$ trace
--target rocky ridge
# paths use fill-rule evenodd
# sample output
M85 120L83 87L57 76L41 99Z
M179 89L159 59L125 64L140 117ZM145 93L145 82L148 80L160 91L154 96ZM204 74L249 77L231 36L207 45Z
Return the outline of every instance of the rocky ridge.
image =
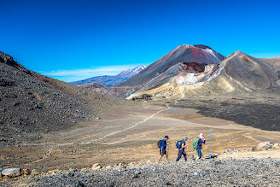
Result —
M97 83L90 83L86 84L78 85L78 87L86 88L92 90L97 93L104 95L107 95L116 97L125 98L129 96L129 95L135 91L135 88L131 87L107 87Z
M278 75L278 79L276 83L279 85L280 85L280 57L276 57L276 58L265 59L261 58L260 60L261 60L269 64L269 66L270 64L274 72Z
M34 175L24 178L11 180L2 182L2 185L41 186L50 186L54 184L57 186L109 186L256 186L278 186L280 182L279 178L280 164L280 159L265 158L257 159L252 158L236 159L230 158L232 159L212 159L195 161L191 160L186 162L181 162L177 163L173 161L169 164L148 164L124 166L118 166L111 168L108 167L104 169L94 169L90 170L86 169L79 170L75 169L69 169L69 171L52 171L49 173L38 175L39 176Z
M39 74L24 68L23 66L14 61L12 57L4 53L0 52L0 137L0 145L5 144L14 143L21 137L28 137L28 135L25 136L21 133L38 133L42 132L46 133L54 131L63 130L67 129L82 121L88 120L92 118L100 117L105 112L101 112L103 107L117 103L121 101L104 96L83 88L79 88L69 84ZM31 139L41 139L39 134ZM17 136L17 140L13 139L16 135Z
M117 86L123 82L127 80L140 72L146 68L146 66L144 66L140 65L132 69L128 69L118 74L119 75L111 76L106 75L104 76L100 76L92 77L87 79L71 82L70 83L70 84L77 85L82 85L92 83L98 83L104 86L109 87L113 87Z

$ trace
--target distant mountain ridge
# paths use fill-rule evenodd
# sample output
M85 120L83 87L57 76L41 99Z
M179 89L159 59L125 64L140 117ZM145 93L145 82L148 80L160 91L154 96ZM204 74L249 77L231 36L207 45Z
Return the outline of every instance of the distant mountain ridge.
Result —
M102 84L106 86L119 86L115 89L103 87L93 84L85 84L85 81L83 87L93 90L98 93L120 97L125 97L129 95L128 99L139 98L144 94L150 95L153 99L158 98L182 98L194 95L218 95L232 93L256 93L269 91L274 92L280 92L280 62L279 58L265 59L258 59L239 51L237 51L226 57L209 47L201 44L197 45L188 45L184 44L177 47L145 68L138 67L132 70L127 70L115 76L109 76L95 77L95 82ZM113 81L114 85L109 85L110 81ZM97 78L102 79L98 82ZM115 80L122 80L118 82Z
M279 58L267 59L258 59L239 51L237 51L226 57L209 47L204 45L186 45L184 44L177 47L153 63L149 65L146 69L119 85L119 87L124 87L135 88L135 92L128 97L129 99L138 98L144 94L148 94L153 98L185 98L186 96L197 95L218 95L230 93L252 93L267 92L268 90L272 92L280 92L280 67Z
M200 45L193 45L195 46L189 45L184 44L177 47L150 65L144 70L140 73L126 81L120 84L120 86L127 86L132 87L136 86L140 87L144 87L147 89L161 85L167 82L176 75L180 73L183 65L185 65L181 63L196 63L198 67L203 64L216 64L221 62L224 58L224 56L207 46L199 44Z
M129 79L140 72L146 68L146 66L141 65L132 69L128 69L122 72L117 75L113 76L108 76L108 75L92 77L87 79L71 82L70 83L70 84L75 85L81 85L91 83L98 83L107 87L114 87Z

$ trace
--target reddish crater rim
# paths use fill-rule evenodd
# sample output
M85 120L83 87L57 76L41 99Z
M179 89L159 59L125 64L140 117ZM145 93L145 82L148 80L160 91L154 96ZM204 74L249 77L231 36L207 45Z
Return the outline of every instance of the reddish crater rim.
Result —
M203 49L213 49L208 46L201 44L197 44L192 46Z

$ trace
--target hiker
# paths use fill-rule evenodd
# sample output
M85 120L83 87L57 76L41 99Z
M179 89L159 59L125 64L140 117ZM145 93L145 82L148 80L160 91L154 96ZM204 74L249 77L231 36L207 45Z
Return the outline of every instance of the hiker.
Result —
M202 144L205 144L206 141L203 134L201 132L199 136L193 143L193 146L196 150L198 154L198 158L197 156L196 160L201 159L202 155L201 151L202 147Z
M162 141L161 139L160 151L160 155L158 159L158 165L161 159L164 154L166 155L166 159L167 163L169 162L168 159L168 154L166 150L167 144L168 146L167 140L170 138L167 136L166 135Z
M185 147L187 147L186 142L188 139L186 135L185 137L184 135L183 140L177 142L176 146L179 150L177 160L176 158L177 163L180 159L183 154L184 156L185 161L187 161L187 156L185 151Z

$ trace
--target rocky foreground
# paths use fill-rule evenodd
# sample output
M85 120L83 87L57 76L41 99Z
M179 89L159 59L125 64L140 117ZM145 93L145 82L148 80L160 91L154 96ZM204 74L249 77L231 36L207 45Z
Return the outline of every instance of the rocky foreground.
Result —
M279 186L280 182L280 159L265 158L257 159L252 158L236 159L229 158L231 159L208 159L196 161L194 160L183 162L182 160L178 163L172 160L170 164L163 163L159 164L150 164L131 166L121 166L103 169L87 170L77 170L71 169L67 171L50 174L34 175L24 178L5 181L1 183L1 186Z

